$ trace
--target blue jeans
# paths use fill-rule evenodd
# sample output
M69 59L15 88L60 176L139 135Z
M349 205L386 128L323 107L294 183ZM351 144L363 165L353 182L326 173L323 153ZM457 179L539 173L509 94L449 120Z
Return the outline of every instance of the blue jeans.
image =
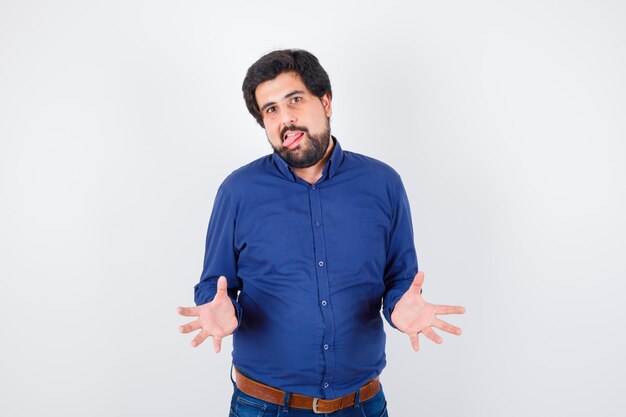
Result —
M387 410L387 405L381 384L379 392L372 398L357 405L350 406L330 414L316 414L311 410L293 408L285 409L285 406L281 406L252 397L242 392L235 385L231 403L229 417L317 417L321 416L330 417L388 417Z

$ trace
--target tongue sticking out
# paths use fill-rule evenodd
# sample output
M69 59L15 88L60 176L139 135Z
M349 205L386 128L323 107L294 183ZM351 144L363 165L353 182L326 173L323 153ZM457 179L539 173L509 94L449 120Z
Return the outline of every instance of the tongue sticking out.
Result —
M303 136L303 133L300 133L289 137L283 142L283 146L291 149L291 145L292 145L297 141Z

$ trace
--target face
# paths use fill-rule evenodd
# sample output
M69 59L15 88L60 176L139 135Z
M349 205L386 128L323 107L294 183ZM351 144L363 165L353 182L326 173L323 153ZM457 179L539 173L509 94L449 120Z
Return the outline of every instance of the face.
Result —
M290 165L295 168L304 168L314 165L322 159L330 142L330 131L329 120L331 113L331 97L328 93L320 98L310 92L297 73L288 72L279 74L276 78L264 82L258 85L255 92L256 100L262 115L268 140L273 149Z

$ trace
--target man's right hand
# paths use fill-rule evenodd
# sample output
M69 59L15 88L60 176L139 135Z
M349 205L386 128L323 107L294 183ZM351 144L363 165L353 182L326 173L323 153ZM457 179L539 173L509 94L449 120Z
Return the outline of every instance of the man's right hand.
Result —
M217 292L214 298L211 302L199 306L191 307L178 307L177 312L183 316L192 317L198 317L196 320L179 327L180 333L188 333L200 329L202 329L191 342L192 347L196 347L200 344L210 335L213 339L213 343L216 354L221 350L221 342L223 338L233 333L236 328L238 323L233 304L227 293L227 281L224 276L220 276L217 283Z

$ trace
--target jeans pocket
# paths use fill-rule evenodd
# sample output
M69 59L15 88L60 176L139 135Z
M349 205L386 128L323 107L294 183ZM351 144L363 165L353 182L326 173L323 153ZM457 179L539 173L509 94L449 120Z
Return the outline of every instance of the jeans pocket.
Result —
M387 417L387 402L381 387L381 390L372 398L362 403L363 414L367 417Z
M267 405L261 401L248 396L238 395L235 402L234 407L234 411L232 408L230 413L236 417L262 417L267 409Z
M374 413L367 414L368 417L370 416L373 417L388 417L387 408L387 404L385 400L382 410L378 411Z

